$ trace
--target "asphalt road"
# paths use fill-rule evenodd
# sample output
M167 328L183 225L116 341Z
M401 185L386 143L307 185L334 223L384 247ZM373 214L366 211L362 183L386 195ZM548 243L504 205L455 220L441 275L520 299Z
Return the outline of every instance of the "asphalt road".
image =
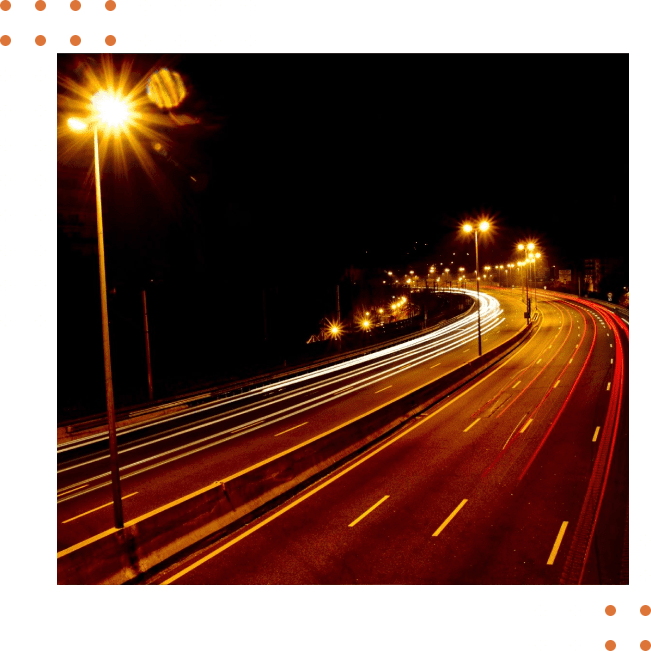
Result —
M151 583L239 584L537 584L626 582L628 511L628 326L605 310L542 292L537 294L542 322L536 334L505 360L374 447L252 523L148 579ZM457 361L466 353L454 353Z
M119 430L119 457L125 522L138 517L214 482L227 477L395 399L477 357L476 316L475 312L424 337L312 373L166 417L154 423L133 426ZM113 521L107 439L101 435L58 448L57 546L60 551L111 528ZM483 350L487 351L512 337L524 326L523 311L519 290L501 293L500 301L486 299L482 309Z

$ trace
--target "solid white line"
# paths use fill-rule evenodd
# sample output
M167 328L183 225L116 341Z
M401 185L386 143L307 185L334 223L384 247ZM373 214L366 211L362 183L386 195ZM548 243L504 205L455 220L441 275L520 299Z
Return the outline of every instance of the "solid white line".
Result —
M481 418L477 418L474 422L465 429L464 428L463 432L466 432L478 422L482 419Z
M352 527L360 521L370 513L389 497L389 495L386 495L361 515L348 525L348 527Z

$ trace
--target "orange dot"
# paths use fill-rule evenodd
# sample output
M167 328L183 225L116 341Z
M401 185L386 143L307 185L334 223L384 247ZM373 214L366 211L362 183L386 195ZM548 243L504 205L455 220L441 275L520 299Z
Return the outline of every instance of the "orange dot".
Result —
M649 651L650 648L651 650L651 642L650 642L647 640L643 640L640 644L640 649L641 647L642 651Z
M81 38L77 35L73 35L70 39L70 43L74 46L78 46L80 44L81 40Z
M605 608L605 612L608 616L612 616L616 613L616 609L615 606L611 605L610 605Z
M0 43L4 46L8 46L11 42L11 38L7 35L2 35L4 36L0 37Z
M42 35L40 35L35 38L35 43L39 46L41 46L45 44L46 40L46 38Z
M81 3L78 1L80 0L73 0L70 4L70 6L73 11L78 11L81 7Z
M116 41L116 40L115 36L111 35L108 35L105 39L106 44L110 46L114 45Z
M46 7L46 3L42 0L38 0L35 4L35 8L39 11L43 11Z
M641 614L644 616L648 616L651 612L651 608L647 605L643 605L640 609Z
M610 640L605 643L605 647L607 650L608 651L613 651L616 647L616 643L612 640Z
M10 4L9 0L3 0L0 4L0 8L4 11L8 11L11 7L11 2Z
M108 11L113 11L116 7L116 3L113 1L115 0L108 0L105 4L105 6Z

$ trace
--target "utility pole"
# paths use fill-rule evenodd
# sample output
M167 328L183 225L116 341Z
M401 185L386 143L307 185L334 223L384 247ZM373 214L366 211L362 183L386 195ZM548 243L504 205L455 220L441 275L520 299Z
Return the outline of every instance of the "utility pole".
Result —
M142 295L143 313L144 327L146 351L147 374L148 380L148 397L151 402L153 399L153 389L151 365L150 347L148 323L147 309L146 294L146 290L142 290L141 295Z

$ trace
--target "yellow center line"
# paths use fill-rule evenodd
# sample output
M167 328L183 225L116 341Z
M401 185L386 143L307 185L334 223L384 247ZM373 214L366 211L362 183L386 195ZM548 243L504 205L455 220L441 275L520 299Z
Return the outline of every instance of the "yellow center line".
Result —
M70 522L91 513L111 505L114 503L110 502L100 506L78 515L71 518L62 522L62 524ZM124 496L120 499L124 500L138 493L136 492L134 493Z
M466 432L478 422L482 419L480 418L478 418L465 429L464 428L463 432Z
M377 393L381 392L387 389L392 387L392 385L388 385L390 386L384 387L383 389L379 389L381 390L374 392Z
M531 417L525 424L520 431L520 433L523 433L528 427L531 423L533 419Z
M515 389L518 385L519 383L520 385L521 381L519 381L514 384L512 388Z
M308 421L307 421L303 423L295 426L284 431L274 435L275 436L279 436L293 430L303 426L304 425L308 423Z
M553 388L556 388L560 382L560 380L557 380L556 383L555 383Z
M69 493L85 487L89 485L87 484L82 484L84 485L76 486L74 487L57 493L57 497L59 497Z
M592 442L596 442L600 428L600 426L597 426L593 437Z
M440 365L441 364L440 362L430 367L430 369L434 368Z
M440 526L433 535L433 537L438 536L449 523L461 509L465 504L469 500L464 499Z
M611 384L612 383L608 382L607 387L607 391L609 391L611 386Z
M553 564L559 548L566 529L568 525L569 521L564 521L562 524L547 563L549 565Z
M347 526L352 527L360 521L370 513L389 497L389 495L386 495L356 519Z
M573 359L572 357L569 361L569 364L571 364L573 360Z
M542 358L541 358L535 363L538 364L542 361Z

